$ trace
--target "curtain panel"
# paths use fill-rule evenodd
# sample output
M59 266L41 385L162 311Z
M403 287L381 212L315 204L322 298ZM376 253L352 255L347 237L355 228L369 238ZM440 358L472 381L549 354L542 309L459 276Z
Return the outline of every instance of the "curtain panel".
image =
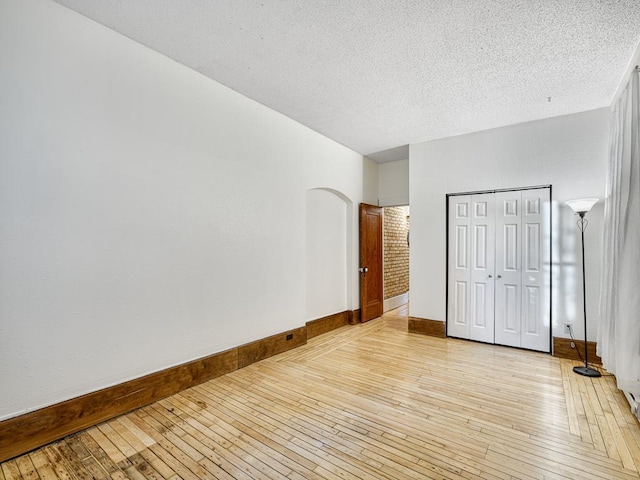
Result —
M621 390L632 393L636 399L640 399L640 157L639 138L640 130L639 75L637 67L632 73L629 83L616 103L611 116L610 149L606 192L603 247L603 261L597 342L597 352L601 357L605 368L616 376L618 386Z

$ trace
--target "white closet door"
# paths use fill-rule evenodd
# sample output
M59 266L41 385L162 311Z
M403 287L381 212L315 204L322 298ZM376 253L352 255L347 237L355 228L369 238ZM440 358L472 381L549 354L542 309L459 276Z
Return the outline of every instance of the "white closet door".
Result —
M520 347L546 352L550 352L550 302L549 295L550 261L548 221L548 213L550 198L550 189L541 189L522 191L522 198L522 326Z
M457 196L449 198L449 262L448 269L449 273L448 288L448 311L447 334L451 336L468 339L470 332L469 312L470 302L471 262L471 196Z
M536 189L449 197L449 251L448 318L447 335L456 337L547 352L550 352L550 234L549 229L550 189Z
M495 344L521 347L521 309L522 287L522 262L521 241L522 192L518 191L496 192L496 258L495 331Z
M470 325L470 340L494 343L494 279L495 257L495 194L490 194L472 195L471 208L471 281L469 321Z

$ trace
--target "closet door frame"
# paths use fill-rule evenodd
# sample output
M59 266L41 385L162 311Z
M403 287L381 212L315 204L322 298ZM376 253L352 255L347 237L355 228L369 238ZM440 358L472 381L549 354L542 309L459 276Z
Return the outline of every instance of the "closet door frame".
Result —
M468 196L486 194L493 194L503 192L523 191L541 189L549 189L549 199L550 205L553 200L553 193L552 184L540 185L533 186L486 190L451 193L446 194L445 211L445 231L446 253L445 304L446 308L445 315L445 334L448 338L449 314L449 296L451 293L449 290L449 263L450 259L449 244L450 240L449 229L449 220L450 198L460 196ZM552 250L553 246L553 232L551 226L553 225L552 208L549 208L549 249L548 253L549 261L549 336L548 354L552 354L553 332L553 299L552 295L553 289L553 266L552 262L553 254Z

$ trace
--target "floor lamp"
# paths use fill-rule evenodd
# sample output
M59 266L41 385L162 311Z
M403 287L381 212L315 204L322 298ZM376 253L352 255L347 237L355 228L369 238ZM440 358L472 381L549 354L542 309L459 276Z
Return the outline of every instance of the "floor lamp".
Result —
M578 374L589 377L601 377L600 372L588 366L587 339L586 297L585 268L584 232L588 224L588 222L585 216L597 202L598 198L587 198L583 199L571 200L566 202L569 207L581 218L576 222L581 233L582 247L582 272L583 294L584 331L584 360L585 364L584 367L574 367L573 371Z

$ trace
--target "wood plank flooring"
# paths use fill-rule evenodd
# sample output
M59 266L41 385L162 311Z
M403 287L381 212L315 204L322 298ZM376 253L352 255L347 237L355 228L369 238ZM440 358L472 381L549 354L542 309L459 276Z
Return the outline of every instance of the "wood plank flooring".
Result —
M640 478L640 428L611 376L593 380L572 373L573 362L542 354L452 339L443 339L407 333L407 319L401 308L369 323L344 327L310 340L305 346L255 364L183 392L0 465L0 480L113 478L118 479L408 479L595 479L628 480Z

